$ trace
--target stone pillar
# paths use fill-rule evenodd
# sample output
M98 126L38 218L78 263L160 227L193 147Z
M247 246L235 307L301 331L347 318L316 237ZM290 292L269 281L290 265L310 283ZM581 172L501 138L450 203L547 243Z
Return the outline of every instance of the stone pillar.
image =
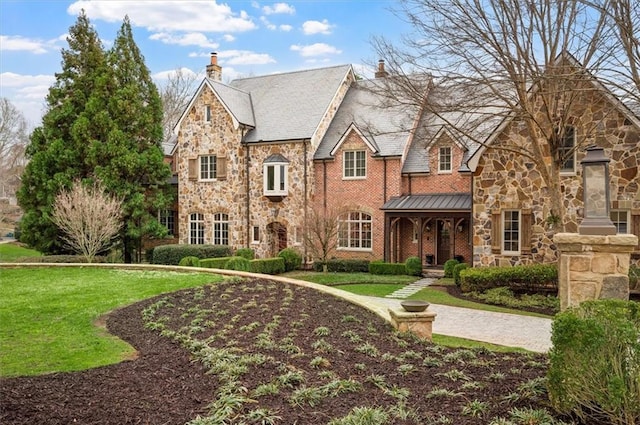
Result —
M638 242L638 237L630 234L622 234L602 236L598 235L582 235L575 233L559 233L554 236L554 242L557 246L560 256L558 268L559 292L561 310L578 305L581 301L612 298L629 300L629 281L628 277L631 253Z
M432 341L432 325L437 313L428 311L420 312L407 312L401 309L389 309L389 313L394 327L400 332L410 332L422 339Z

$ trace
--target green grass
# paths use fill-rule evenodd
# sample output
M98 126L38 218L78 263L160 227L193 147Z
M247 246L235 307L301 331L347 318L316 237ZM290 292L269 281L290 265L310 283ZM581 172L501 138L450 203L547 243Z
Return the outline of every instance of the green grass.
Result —
M340 285L363 284L393 284L406 285L419 279L415 276L401 275L375 275L367 273L328 273L305 271L294 271L283 274L282 276L331 286Z
M0 262L14 262L19 259L25 257L34 257L41 256L41 253L35 250L25 248L16 243L4 243L0 245Z
M355 294L362 295L380 297L384 297L407 285L404 284L387 284L382 283L378 284L360 284L338 285L335 287Z
M86 268L19 268L15 269L0 269L0 348L0 376L36 375L53 372L80 370L119 362L133 353L134 349L124 341L109 335L94 323L99 317L116 308L163 293L220 281L222 277L209 274L185 273L158 271L132 271Z
M485 342L477 341L456 337L437 334L433 334L432 339L434 343L452 348L466 348L470 349L479 348L485 348L495 352L501 352L506 353L515 352L525 353L530 352L523 348L498 345Z

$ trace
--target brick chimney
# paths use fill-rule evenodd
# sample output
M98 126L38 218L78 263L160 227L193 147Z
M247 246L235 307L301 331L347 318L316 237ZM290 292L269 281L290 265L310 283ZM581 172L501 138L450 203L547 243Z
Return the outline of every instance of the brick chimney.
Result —
M211 55L210 64L206 66L207 77L216 81L221 81L222 73L222 68L217 63L217 53L212 51Z
M381 58L378 62L378 69L375 73L375 78L386 78L389 74L385 69L385 61Z

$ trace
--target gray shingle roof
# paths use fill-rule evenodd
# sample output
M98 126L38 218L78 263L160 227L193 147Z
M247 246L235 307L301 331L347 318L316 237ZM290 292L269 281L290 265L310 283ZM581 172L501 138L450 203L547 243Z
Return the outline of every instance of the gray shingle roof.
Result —
M208 82L217 94L226 107L239 123L249 126L255 127L256 123L255 122L250 93L238 89L221 83L215 80L209 79Z
M343 136L349 127L354 124L377 150L377 154L381 156L398 156L402 155L413 128L417 110L406 105L385 106L385 101L380 94L375 93L372 89L376 82L372 81L358 81L353 83L338 110L326 133L314 155L314 159L323 159L332 158L330 153Z
M229 87L219 83L214 86L216 90L227 90L228 98L237 103L228 107L233 111L237 110L245 117L249 117L245 99L250 99L255 128L247 133L245 140L250 142L290 140L308 139L312 137L344 79L352 71L351 64L331 67L232 80ZM248 97L242 97L239 93L244 93ZM231 90L236 90L235 94L231 95Z
M471 194L465 193L457 193L453 194L435 194L407 195L392 198L383 205L381 209L389 211L422 211L426 210L449 211L470 211L472 206Z

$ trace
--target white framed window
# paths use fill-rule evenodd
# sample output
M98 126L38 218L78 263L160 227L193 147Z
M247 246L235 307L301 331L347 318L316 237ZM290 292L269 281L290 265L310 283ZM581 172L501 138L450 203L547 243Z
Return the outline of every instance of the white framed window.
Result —
M264 165L264 195L271 196L286 196L288 193L288 181L287 172L288 164L284 163L268 163Z
M197 213L192 213L189 217L189 244L205 244L204 234L205 236L205 230L204 215Z
M251 233L251 243L254 244L258 244L260 241L260 227L258 226L252 226Z
M227 214L221 213L214 214L213 227L214 234L213 235L213 245L229 245L229 219Z
M502 231L502 254L509 255L520 255L521 228L521 218L519 210L503 210Z
M629 222L630 224L629 215L629 210L610 210L610 218L616 228L617 233L621 234L625 234L630 233L630 229Z
M359 179L366 178L366 150L360 150L358 151L345 151L343 154L343 178L348 179Z
M175 228L175 210L165 209L158 212L158 220L161 226L166 227L169 235L176 235Z
M217 160L216 155L204 155L199 157L199 171L200 169L199 178L202 181L206 181L215 180L217 176Z
M575 128L571 126L566 126L564 129L564 134L559 134L559 141L558 152L559 158L563 160L560 170L561 174L575 174L576 170L576 153L574 149L576 141L575 138Z
M354 211L340 216L338 224L338 248L356 250L365 250L370 251L372 247L372 217L368 214L362 212Z
M206 105L205 108L205 122L206 122L210 123L212 119L212 112L211 107L210 105Z
M452 173L452 150L450 146L443 146L439 148L438 165L438 173Z

